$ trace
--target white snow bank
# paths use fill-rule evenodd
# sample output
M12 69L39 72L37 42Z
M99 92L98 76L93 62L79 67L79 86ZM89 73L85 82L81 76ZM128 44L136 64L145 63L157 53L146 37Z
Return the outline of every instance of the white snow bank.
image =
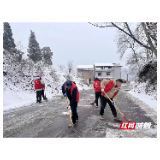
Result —
M3 90L3 110L6 110L19 107L35 102L34 103L36 102L36 94L33 92L24 91L20 91L16 92L18 91L9 90L5 90L4 92Z
M3 77L3 110L7 110L20 107L27 105L29 105L32 103L36 103L36 93L32 90L25 90L20 86L22 85L15 85L5 77ZM64 77L64 73L61 73L57 71L58 81L56 82L54 82L51 76L46 72L44 77L43 80L46 85L46 97L49 99L53 98L53 96L58 95L62 95L61 87L66 80ZM87 85L82 82L82 79L78 78L77 78L73 76L73 79L71 80L75 81L77 86L79 90L83 90L90 89Z
M157 96L157 93L155 92L147 94L146 95L145 89L146 83L140 83L142 84L134 85L132 90L128 92L131 94L131 95L137 98L142 101L146 104L151 108L155 110L157 113L157 98L156 100Z
M135 97L147 104L150 108L153 108L156 112L157 110L157 100L154 99L154 96L150 96L145 94L146 93L139 93L135 92L132 90L128 92L133 95Z

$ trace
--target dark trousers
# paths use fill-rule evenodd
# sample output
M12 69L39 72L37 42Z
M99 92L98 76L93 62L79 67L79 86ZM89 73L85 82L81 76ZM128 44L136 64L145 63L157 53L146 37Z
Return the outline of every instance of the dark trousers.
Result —
M37 102L41 102L41 91L36 91L36 96Z
M72 116L72 121L74 125L76 122L76 120L78 120L77 107L77 102L73 103L73 105L71 106Z
M112 103L111 101L110 103L110 100L106 98L102 95L101 98L101 102L100 115L102 116L104 114L104 110L106 106L107 102L108 103L111 109L112 113L114 117L117 117L117 113L115 108Z
M101 100L101 92L95 92L95 102L97 107L98 105L98 99L100 98Z

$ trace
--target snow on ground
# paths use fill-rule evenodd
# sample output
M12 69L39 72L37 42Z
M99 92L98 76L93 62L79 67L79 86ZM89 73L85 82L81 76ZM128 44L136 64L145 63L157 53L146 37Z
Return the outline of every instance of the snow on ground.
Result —
M153 108L156 112L157 110L157 100L154 99L154 96L150 96L145 94L146 93L140 93L134 92L133 90L128 92L133 95L135 97L139 99L145 103L151 108Z
M134 103L140 107L140 108L146 112L146 116L150 117L157 125L157 111L156 111L151 107L144 102L138 98L137 98L130 93L129 93L125 96L128 97L133 101L136 102Z
M62 115L69 115L69 112L62 112Z
M135 127L135 129L134 130L126 129L119 129L120 125L118 124L108 123L109 126L112 126L118 129L112 129L108 127L106 131L106 138L156 138L157 136L157 128L156 124L153 128L147 129L142 129Z
M26 91L18 91L18 92L11 90L7 90L3 91L3 110L6 110L19 107L35 102L36 98L35 97L37 96L35 95L37 94Z
M150 93L150 95L145 93L145 89L146 83L141 83L143 84L135 85L134 85L132 90L128 92L133 96L137 98L147 104L148 106L156 111L157 111L157 98L156 100L157 96L157 93L153 92L154 93Z
M12 83L5 77L3 77L4 82L3 85L3 110L7 110L20 107L31 104L32 103L36 103L36 92L32 90L25 90L19 85L17 86ZM46 95L48 99L50 99L57 95L62 95L61 87L62 85L66 80L64 77L64 73L58 72L57 70L57 73L56 73L59 79L55 84L55 82L51 82L53 81L51 77L46 73L45 79L44 77L43 80L46 85ZM83 90L90 89L90 87L85 84L84 83L80 78L73 77L73 81L75 81L77 86L79 90Z
M33 102L35 102L35 96L36 96L34 92L28 91L24 91L24 90L13 85L12 83L8 82L7 81L7 85L3 85L3 110L6 110L19 107L25 105L29 104ZM6 84L6 79L4 76L4 80Z
M140 84L138 85L134 83L129 84L132 85L133 89L128 92L129 93L125 96L132 100L147 113L144 115L149 117L157 124L157 102L156 98L157 96L155 92L149 94L151 95L147 95L145 92L145 85L147 84ZM137 127L133 130L118 129L120 128L120 124L110 123L110 121L107 125L111 127L107 127L106 132L106 138L156 138L157 136L157 125L155 125L152 128L148 129L141 129ZM114 127L114 129L111 128ZM126 91L121 91L124 92Z

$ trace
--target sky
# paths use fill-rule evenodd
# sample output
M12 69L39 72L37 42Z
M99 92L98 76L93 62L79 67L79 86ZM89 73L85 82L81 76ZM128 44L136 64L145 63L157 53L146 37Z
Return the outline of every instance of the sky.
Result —
M56 69L58 65L67 65L68 60L72 60L75 69L77 65L91 65L95 63L119 63L124 66L126 64L121 60L119 60L119 55L117 52L117 45L115 41L117 29L113 28L99 28L95 27L88 23L76 22L72 23L72 22L63 23L51 22L31 22L33 23L27 22L10 22L11 28L12 28L13 36L15 43L20 41L24 48L25 47L24 51L26 55L29 41L30 31L31 30L35 32L36 38L41 48L46 47L46 46L50 47L53 54L53 65Z

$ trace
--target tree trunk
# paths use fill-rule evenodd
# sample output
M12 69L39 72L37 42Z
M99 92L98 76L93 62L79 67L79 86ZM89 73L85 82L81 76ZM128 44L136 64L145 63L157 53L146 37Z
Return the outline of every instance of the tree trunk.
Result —
M154 46L151 39L149 34L146 28L146 26L144 22L141 23L142 25L147 38L149 44L156 57L157 57L157 50Z

